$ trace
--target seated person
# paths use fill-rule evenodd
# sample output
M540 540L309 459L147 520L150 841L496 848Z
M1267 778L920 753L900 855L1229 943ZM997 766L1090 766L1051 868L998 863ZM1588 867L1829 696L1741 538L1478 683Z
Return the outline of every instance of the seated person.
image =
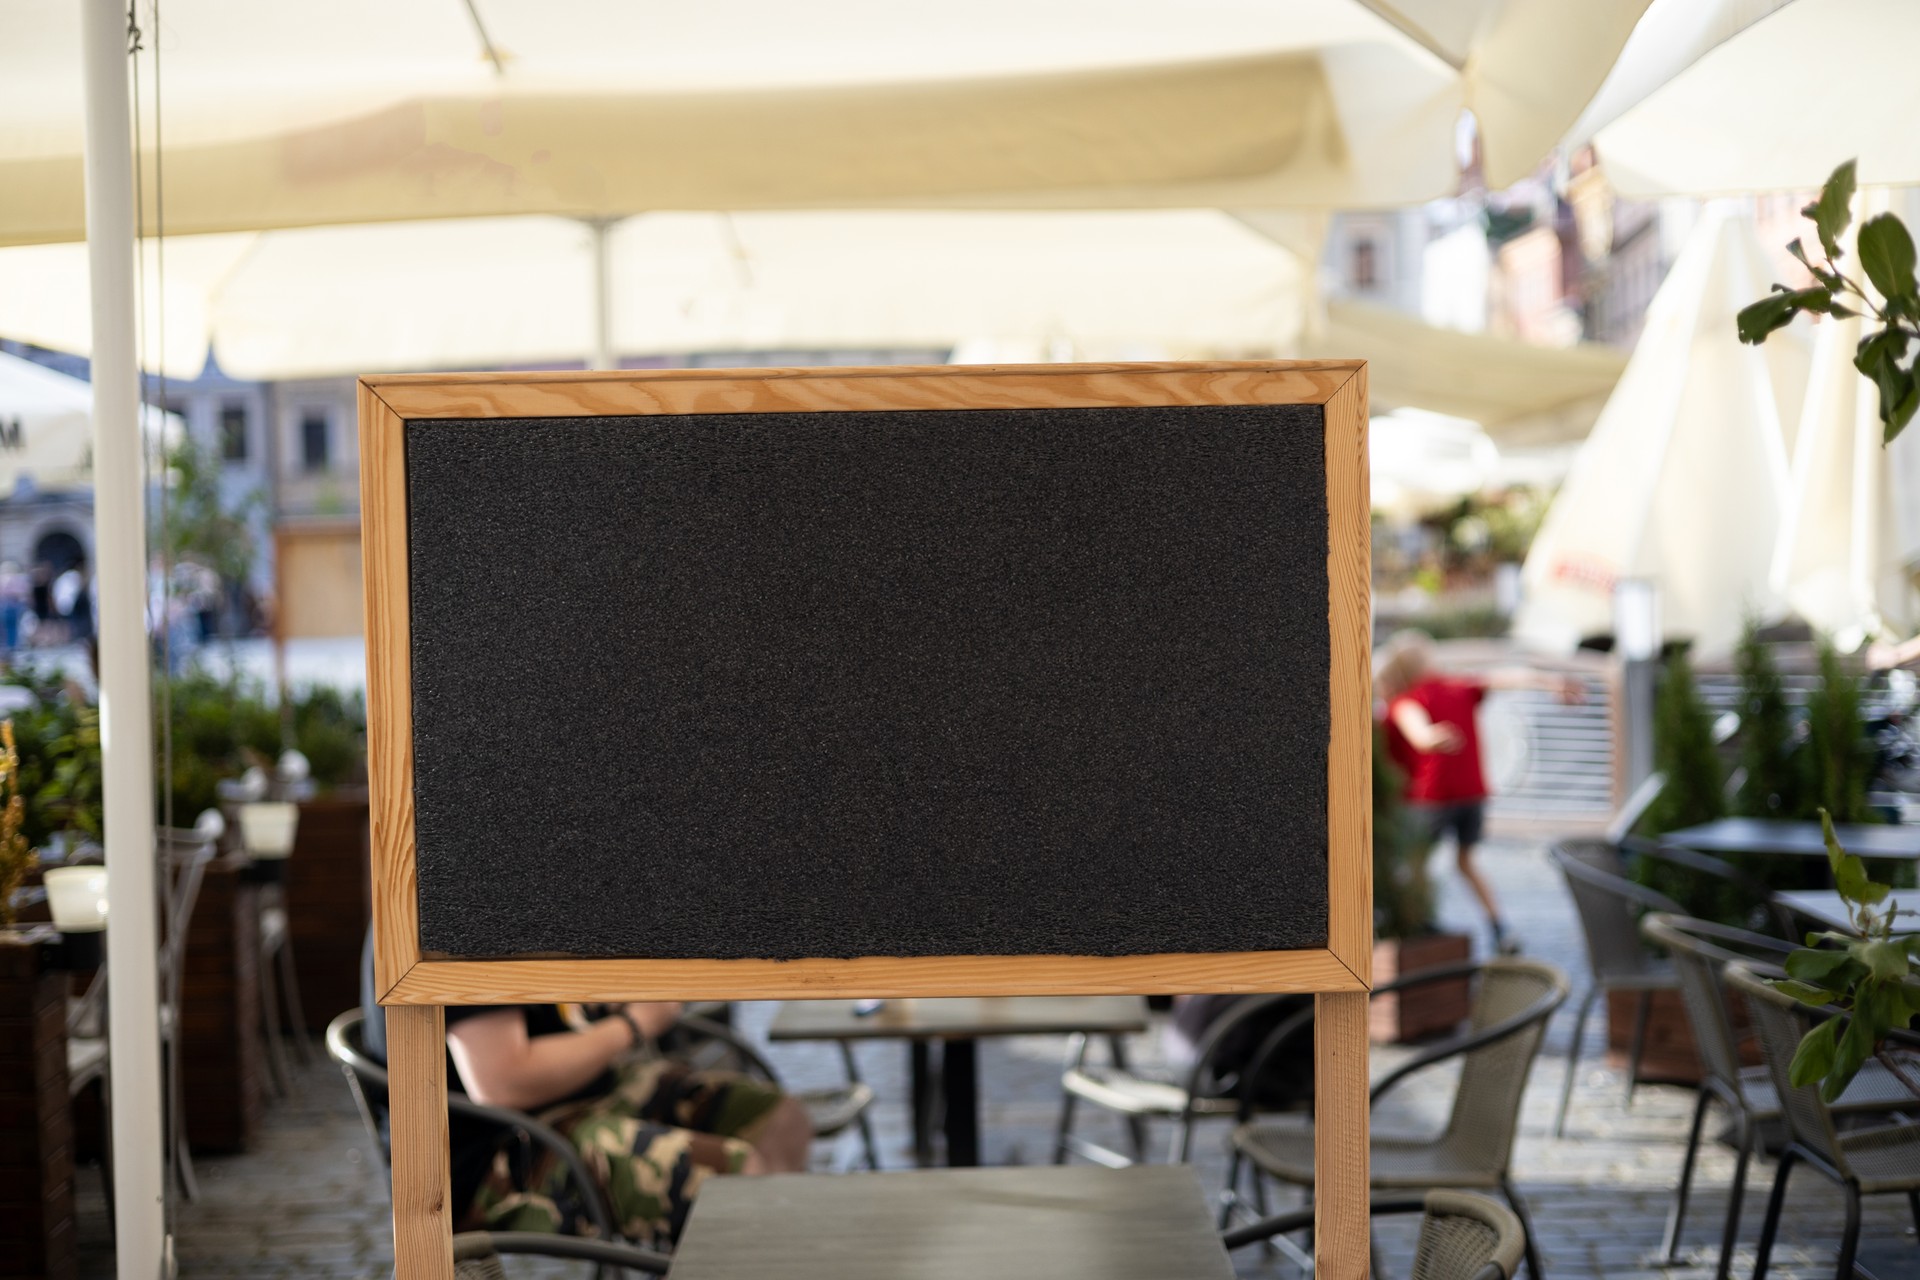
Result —
M612 1210L614 1228L635 1243L668 1248L677 1240L701 1183L712 1174L796 1172L805 1169L813 1130L805 1108L772 1086L728 1071L698 1071L650 1052L653 1040L673 1025L680 1010L676 1004L627 1003L592 1021L570 1021L553 1005L447 1007L448 1086L476 1102L532 1113L578 1148ZM455 1114L449 1122L455 1229L591 1234L590 1222L564 1166L551 1153L513 1141L511 1131ZM373 998L371 937L361 964L366 1049L383 1062L386 1054L384 1012Z

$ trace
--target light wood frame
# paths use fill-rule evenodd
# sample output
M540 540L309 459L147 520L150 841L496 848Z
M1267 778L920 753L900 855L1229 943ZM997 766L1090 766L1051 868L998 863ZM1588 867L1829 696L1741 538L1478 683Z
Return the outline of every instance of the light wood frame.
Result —
M1366 367L1359 361L1209 363L374 376L358 385L367 642L375 978L389 1020L396 1252L399 1280L441 1280L451 1274L442 1006L577 1000L1295 991L1315 993L1318 1012L1317 1256L1328 1280L1362 1280L1368 1267L1366 1001L1372 952L1370 559ZM591 959L463 960L423 956L419 944L414 829L405 431L408 420L718 413L1279 404L1320 404L1324 415L1331 657L1328 768L1328 926L1326 947L1291 951L1115 957L874 957L788 961Z

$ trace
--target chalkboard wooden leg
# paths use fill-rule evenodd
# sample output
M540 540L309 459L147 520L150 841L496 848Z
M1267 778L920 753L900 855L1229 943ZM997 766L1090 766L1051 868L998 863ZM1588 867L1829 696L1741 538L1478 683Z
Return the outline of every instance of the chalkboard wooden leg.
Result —
M1366 1280L1369 1268L1369 1145L1368 998L1366 991L1316 994L1315 1035L1316 1073L1315 1142L1315 1273L1319 1280Z
M387 1006L386 1011L390 1104L394 1236L396 1280L453 1280L451 1231L448 1113L446 1095L444 1010L438 1006Z

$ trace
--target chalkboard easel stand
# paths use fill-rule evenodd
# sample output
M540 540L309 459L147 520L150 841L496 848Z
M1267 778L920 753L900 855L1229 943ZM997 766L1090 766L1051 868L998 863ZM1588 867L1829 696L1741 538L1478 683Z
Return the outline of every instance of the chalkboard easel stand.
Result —
M359 388L363 539L367 612L376 984L387 1012L397 1280L450 1280L452 1272L446 1096L444 1006L481 1003L1181 992L1307 992L1316 995L1316 1264L1326 1280L1364 1280L1369 1268L1367 994L1371 982L1369 532L1366 369L1359 361L1178 364L384 376L363 379ZM1321 406L1325 443L1327 614L1330 649L1325 946L1282 951L1094 956L876 955L788 960L543 958L465 959L422 952L416 850L406 427L410 421L593 418L657 415L1282 404Z

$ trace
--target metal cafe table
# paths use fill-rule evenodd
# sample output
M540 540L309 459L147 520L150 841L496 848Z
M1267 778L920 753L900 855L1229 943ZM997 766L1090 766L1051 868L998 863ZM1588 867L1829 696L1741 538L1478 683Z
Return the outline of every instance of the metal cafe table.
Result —
M790 1001L783 1004L768 1033L770 1041L817 1041L908 1040L911 1045L916 1158L921 1165L932 1164L931 1120L936 1092L929 1043L939 1041L943 1048L938 1087L945 1100L945 1131L948 1166L967 1167L979 1164L979 1103L977 1041L982 1038L1056 1034L1121 1035L1142 1032L1149 1026L1145 1000L1139 996L890 999L871 1013L858 1013L858 1001Z
M740 1277L779 1276L786 1280L1027 1280L1228 1280L1234 1274L1191 1166L1155 1165L1117 1169L1089 1166L927 1170L852 1175L800 1174L758 1178L714 1178L703 1185L672 1263L672 1280L736 1280Z
M1729 818L1664 833L1659 838L1662 842L1714 855L1761 854L1826 858L1822 827L1818 821ZM1863 858L1920 861L1920 825L1838 825L1835 834L1844 849Z

